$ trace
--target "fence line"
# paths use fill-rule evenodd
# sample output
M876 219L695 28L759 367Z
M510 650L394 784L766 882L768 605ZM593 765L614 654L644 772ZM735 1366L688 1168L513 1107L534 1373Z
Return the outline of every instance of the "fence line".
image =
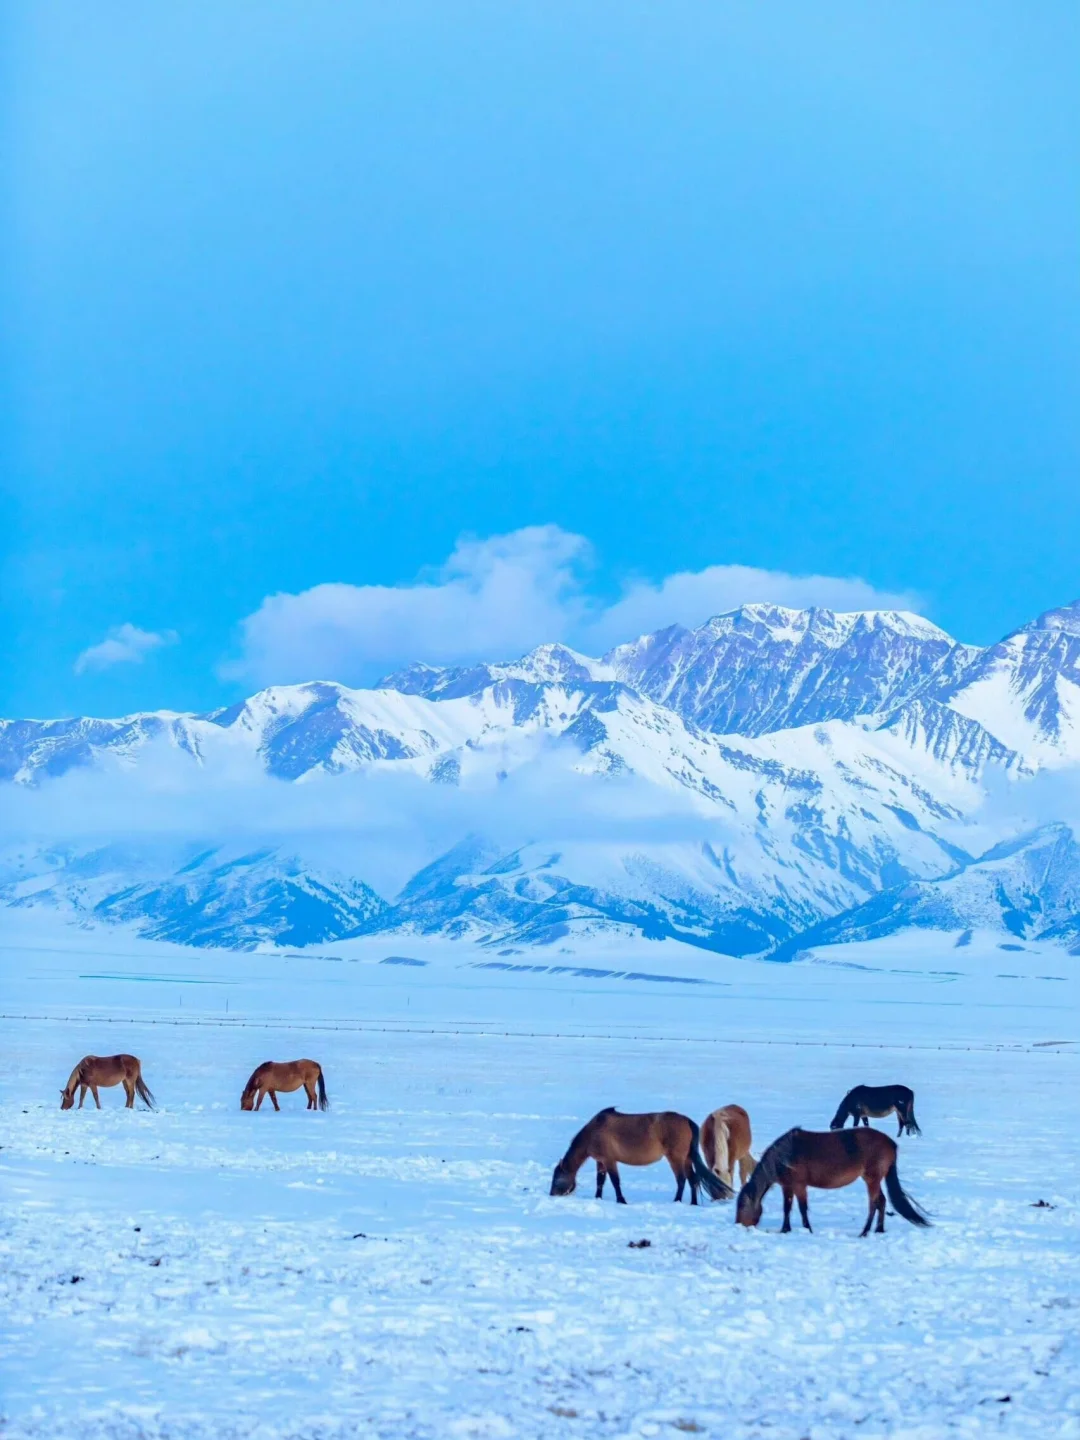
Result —
M202 1027L409 1035L469 1036L479 1038L515 1039L636 1041L663 1044L685 1044L914 1051L953 1052L987 1052L1072 1054L1073 1040L1001 1043L927 1043L909 1044L880 1042L707 1036L678 1036L653 1034L511 1030L483 1027L481 1022L457 1022L458 1028L317 1020L306 1022L277 1017L262 1019L200 1018L156 1018L121 1016L18 1014L0 1013L0 1021L21 1021L86 1024L155 1025L178 1028Z

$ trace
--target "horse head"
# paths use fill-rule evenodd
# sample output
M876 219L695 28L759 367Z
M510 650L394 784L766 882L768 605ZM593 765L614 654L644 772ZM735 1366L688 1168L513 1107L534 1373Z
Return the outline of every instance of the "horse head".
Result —
M749 1181L739 1193L736 1212L736 1222L748 1228L753 1228L757 1226L761 1218L763 1209L763 1198L753 1193Z
M60 1092L62 1097L61 1102L61 1110L67 1110L74 1106L74 1091L62 1088Z
M549 1194L553 1196L565 1196L573 1193L576 1188L576 1176L567 1169L561 1160L556 1166L553 1173L551 1188Z
M242 1093L240 1105L242 1111L250 1111L254 1109L255 1095L254 1087L246 1090Z

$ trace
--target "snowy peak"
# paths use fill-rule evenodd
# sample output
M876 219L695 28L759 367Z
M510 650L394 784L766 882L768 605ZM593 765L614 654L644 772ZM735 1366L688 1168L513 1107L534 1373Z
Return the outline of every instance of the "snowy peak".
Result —
M977 653L955 676L944 674L931 692L933 697L961 714L975 720L1007 747L1020 753L1033 765L1053 766L1080 762L1080 601L1045 613L1031 624L1023 626L997 644Z
M781 729L896 710L963 648L937 627L907 612L882 611L839 613L824 609L793 610L778 606L749 605L716 617L694 631L675 627L617 648L605 658L622 681L677 711L689 722L720 733L760 735Z
M1036 620L1015 633L1019 634L1025 631L1062 631L1074 637L1080 638L1080 598L1068 605L1043 612Z
M477 695L486 688L505 680L519 680L540 684L581 685L596 681L609 681L617 677L610 665L579 653L562 644L542 644L516 661L439 668L424 664L411 665L382 679L378 688L433 699L454 699Z

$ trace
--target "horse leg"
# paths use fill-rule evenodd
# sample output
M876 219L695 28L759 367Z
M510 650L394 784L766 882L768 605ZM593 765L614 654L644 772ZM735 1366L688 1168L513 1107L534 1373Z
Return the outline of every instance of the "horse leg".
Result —
M783 1221L781 1233L790 1233L791 1229L790 1217L794 1193L790 1188L784 1187L783 1192Z
M690 1185L691 1197L691 1205L698 1206L699 1183L694 1173L692 1162L688 1157L686 1173L686 1177Z
M876 1233L881 1234L885 1233L885 1221L886 1203L885 1196L882 1192L879 1197L878 1206L878 1216L876 1228Z
M268 1091L274 1110L280 1112L280 1107L277 1100L276 1092L272 1089Z
M88 1091L88 1086L84 1084L80 1084L80 1091L78 1108L82 1108L84 1100Z
M125 1108L134 1108L135 1096L135 1087L133 1083L125 1078L123 1082L126 1095L126 1103Z
M868 1235L882 1199L881 1192L881 1183L879 1178L866 1175L865 1180L868 1194L869 1206L868 1214L865 1225L860 1233L862 1238Z
M90 1089L94 1099L95 1103L97 1109L101 1110L101 1105L97 1086L91 1083Z
M678 1165L672 1153L668 1153L667 1158L676 1180L676 1192L674 1198L675 1203L681 1202L683 1196L689 1165L689 1157L682 1165Z
M804 1185L797 1193L797 1197L801 1220L804 1228L808 1231L812 1233L812 1228L809 1221L806 1189Z
M617 1164L613 1162L609 1162L607 1166L607 1172L611 1179L615 1191L617 1203L622 1205L627 1203L623 1194Z
M258 1096L254 1107L255 1111L258 1111L262 1103L266 1093L267 1092L260 1087L258 1091Z
M598 1200L602 1199L603 1190L607 1176L607 1172L602 1162L597 1159L596 1166L596 1189L595 1198Z
M306 1109L312 1110L317 1108L316 1101L316 1095L314 1085L305 1080L304 1085L308 1101Z
M741 1185L745 1185L749 1180L755 1167L755 1162L753 1156L749 1153L739 1158L738 1165L740 1181Z

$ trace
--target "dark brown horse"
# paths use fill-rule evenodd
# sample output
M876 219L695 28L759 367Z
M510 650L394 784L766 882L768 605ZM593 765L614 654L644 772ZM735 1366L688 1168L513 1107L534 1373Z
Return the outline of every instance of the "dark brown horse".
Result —
M852 1117L854 1126L858 1126L861 1120L864 1126L869 1127L869 1117L883 1118L895 1112L899 1123L897 1139L906 1131L910 1135L919 1135L921 1131L915 1119L913 1090L905 1086L893 1085L876 1087L859 1085L846 1094L830 1124L832 1131L843 1127L848 1117Z
M577 1173L589 1158L596 1160L597 1179L596 1198L601 1198L606 1178L610 1176L618 1204L625 1204L618 1168L619 1163L638 1166L650 1165L664 1158L668 1160L677 1182L675 1202L682 1200L685 1186L689 1181L692 1205L696 1206L699 1186L713 1199L732 1199L733 1191L705 1165L699 1146L699 1127L692 1119L676 1112L665 1112L625 1115L610 1107L596 1114L574 1137L569 1148L554 1170L550 1192L551 1196L571 1194L575 1190Z
M265 1096L269 1095L275 1111L280 1111L276 1092L291 1093L303 1087L307 1095L307 1109L325 1111L329 1106L322 1067L311 1059L300 1059L292 1062L263 1062L251 1075L241 1096L241 1109L247 1111L259 1109Z
M106 1088L122 1084L126 1094L126 1108L133 1108L136 1093L150 1109L154 1108L153 1096L141 1078L141 1061L131 1054L119 1054L110 1057L86 1056L76 1065L66 1085L61 1091L61 1110L68 1110L74 1105L74 1089L79 1088L78 1108L82 1108L87 1091L91 1092L97 1108L101 1108L98 1087Z
M738 1197L736 1217L738 1223L752 1228L760 1222L765 1194L776 1182L782 1186L784 1204L782 1233L791 1232L790 1216L793 1199L797 1199L803 1226L810 1231L807 1203L807 1188L838 1189L863 1178L867 1188L870 1209L861 1236L868 1235L876 1212L878 1233L884 1233L885 1201L883 1182L894 1210L913 1225L926 1226L930 1223L920 1208L901 1188L896 1166L897 1146L892 1139L874 1128L809 1133L798 1127L786 1132L767 1149Z

